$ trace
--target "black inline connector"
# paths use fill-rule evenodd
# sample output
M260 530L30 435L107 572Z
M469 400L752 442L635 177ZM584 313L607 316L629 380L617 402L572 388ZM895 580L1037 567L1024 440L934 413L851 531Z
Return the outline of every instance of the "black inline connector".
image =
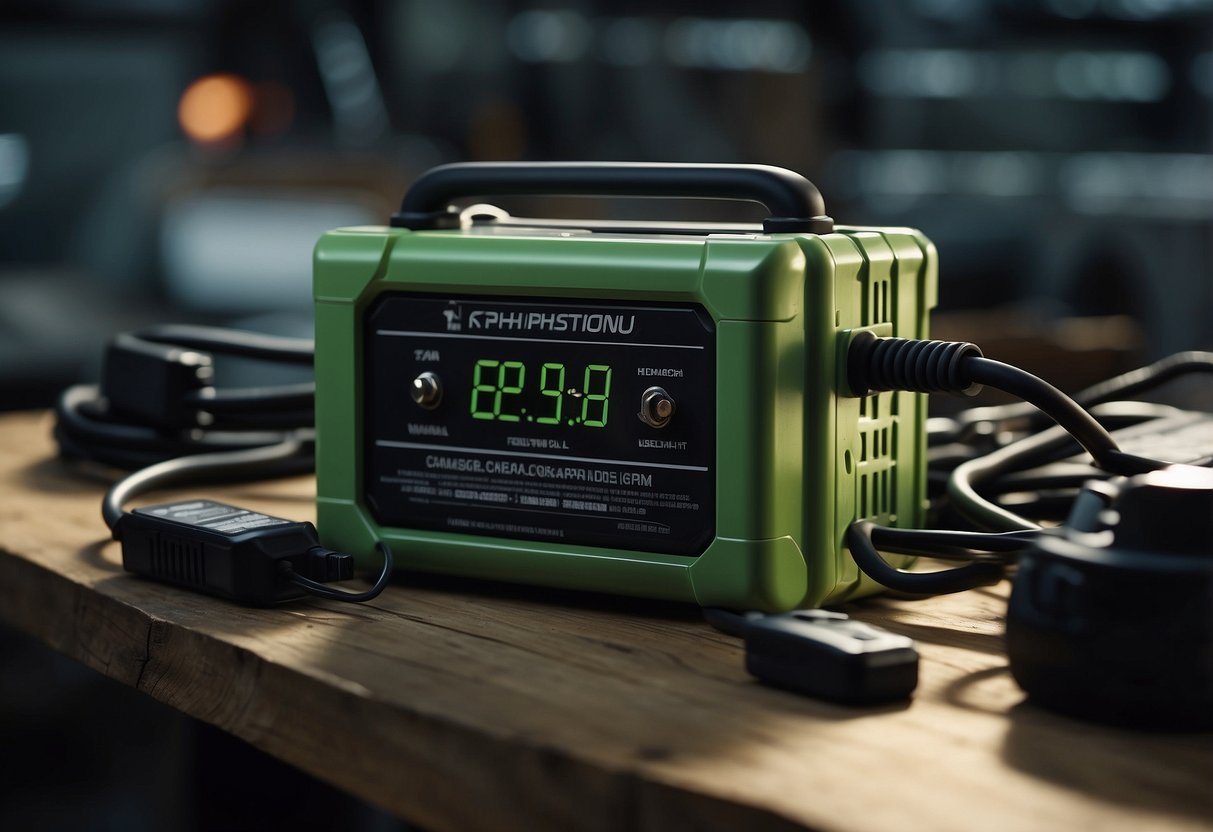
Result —
M919 657L911 639L850 618L846 614L819 609L794 611L778 615L741 614L719 609L704 609L705 620L721 631L745 639L747 671L763 682L809 696L851 706L868 706L907 699L917 686Z
M315 527L311 523L292 521L209 500L192 500L137 508L122 514L113 531L122 543L123 566L126 570L168 583L250 605L269 606L311 595L337 600L366 601L378 595L386 585L394 564L390 549L381 543L385 567L372 589L357 594L323 585L328 582L347 580L353 576L353 557L321 547Z
M101 392L110 412L117 418L129 419L166 429L195 427L199 425L199 410L188 401L210 389L214 374L211 355L175 345L156 343L124 333L116 336L107 348L102 371Z

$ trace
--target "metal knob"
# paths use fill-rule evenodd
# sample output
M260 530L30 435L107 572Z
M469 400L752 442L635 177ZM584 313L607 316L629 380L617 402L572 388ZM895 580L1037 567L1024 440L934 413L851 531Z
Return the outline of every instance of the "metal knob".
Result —
M649 387L642 395L638 416L643 423L655 428L663 428L669 423L676 409L675 401L662 387Z
M418 375L413 381L410 388L410 396L415 403L426 409L434 409L440 404L442 397L442 387L440 379L436 374L426 371Z

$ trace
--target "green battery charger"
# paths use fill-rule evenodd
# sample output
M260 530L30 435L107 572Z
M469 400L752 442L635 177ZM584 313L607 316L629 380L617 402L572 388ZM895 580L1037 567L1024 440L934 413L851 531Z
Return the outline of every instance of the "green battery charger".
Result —
M860 572L843 545L844 530L857 518L896 526L921 527L925 508L925 396L901 391L858 398L846 392L843 360L856 333L924 339L937 295L936 252L924 235L912 229L835 227L815 186L792 171L749 165L519 163L447 165L430 171L413 184L389 227L342 228L323 235L315 251L316 391L318 526L323 544L377 564L376 542L391 544L403 569L770 611L835 602L880 589ZM763 203L770 215L761 225L521 219L484 204L458 211L456 202L505 195L580 195L734 199Z

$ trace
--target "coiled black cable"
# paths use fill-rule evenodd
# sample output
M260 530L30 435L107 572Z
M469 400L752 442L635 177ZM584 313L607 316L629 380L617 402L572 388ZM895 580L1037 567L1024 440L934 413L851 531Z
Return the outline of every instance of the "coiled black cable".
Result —
M116 540L122 541L127 562L123 526L148 522L144 516L124 512L124 504L142 494L170 485L236 481L306 474L314 471L314 384L310 382L251 388L218 388L213 385L212 353L277 364L310 365L314 356L312 341L206 327L170 325L118 336L108 347L102 385L78 385L63 392L56 406L55 434L62 457L86 460L133 471L110 486L102 502L102 516ZM364 602L375 598L386 587L394 566L392 550L382 543L383 567L369 590L354 592L329 586L301 572L289 559L279 561L280 579L312 595L332 600ZM278 597L272 585L264 596L254 593L258 603ZM222 595L235 589L208 590Z
M1021 551L1032 544L1032 534L1020 532L1013 535L990 535L978 533L886 528L866 520L857 520L849 526L846 533L846 543L858 567L871 578L887 588L908 594L927 595L949 594L996 583L1003 578L1010 559L1005 555ZM966 565L933 572L910 572L897 569L882 558L878 550L967 560Z
M108 349L102 385L78 385L65 390L55 405L55 436L63 457L88 460L130 471L182 456L243 451L298 440L300 458L310 461L314 405L314 383L308 382L249 388L216 387L210 382L210 353L278 364L311 365L314 345L310 339L289 338L211 327L185 325L164 325L117 337ZM182 379L192 381L194 377L182 356L184 350L205 351L206 380L184 387ZM148 379L128 378L109 365L120 366L123 359L139 361L138 367L148 369ZM158 419L146 414L167 405L178 419Z
M1077 440L1102 470L1126 476L1163 467L1166 463L1123 453L1110 433L1088 411L1051 384L1024 370L984 357L977 347L970 343L881 338L865 331L852 339L847 354L847 386L855 396L886 390L971 394L983 384L1013 394L1053 419L1059 426L1015 446L961 463L950 476L947 489L953 504L969 518L996 533L964 533L967 537L927 538L942 532L918 532L882 527L863 519L850 524L845 541L860 570L886 587L917 594L937 594L960 591L999 580L1010 561L982 553L1014 551L1026 547L1041 526L980 496L972 483L1013 469L1024 454L1035 455ZM895 568L879 555L879 548L894 552L940 554L970 561L966 566L933 573L909 573ZM1133 378L1096 392L1107 396L1110 389L1128 389L1144 381ZM1188 371L1194 362L1188 359L1169 372ZM931 540L935 550L921 545Z
M252 388L217 388L211 385L210 352L273 363L311 364L313 346L311 340L279 337L212 327L167 325L117 337L109 348L106 360L124 368L133 359L148 369L148 379L115 378L116 369L107 366L102 385L78 385L65 390L56 404L54 433L62 456L134 471L111 487L103 504L103 518L116 533L124 502L139 493L173 483L257 479L302 474L314 470L313 386L312 382ZM155 403L172 393L178 397L170 409L175 413L193 413L192 424L162 423L146 415L142 400L114 403L114 395L143 397ZM182 379L195 381L197 365L209 370L193 387L179 387ZM207 351L207 355L184 358L185 350Z
M1213 373L1213 352L1197 351L1185 351L1168 356L1149 365L1132 370L1079 391L1072 396L1075 402L1087 409L1115 400L1124 400L1156 388L1176 379L1195 374ZM956 417L960 427L965 428L982 423L1004 424L1019 421L1028 429L1040 427L1048 417L1029 403L1019 402L1009 404L975 408Z

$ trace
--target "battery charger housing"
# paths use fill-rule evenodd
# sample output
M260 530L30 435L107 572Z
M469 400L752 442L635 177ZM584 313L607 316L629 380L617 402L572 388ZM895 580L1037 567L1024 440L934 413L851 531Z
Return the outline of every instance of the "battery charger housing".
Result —
M376 227L345 228L324 234L314 251L318 527L324 546L353 553L369 569L379 540L392 545L401 569L682 601L707 606L774 611L838 602L880 589L857 569L843 543L845 529L856 518L902 527L921 526L925 510L925 396L900 391L856 398L845 389L845 349L856 332L920 339L928 337L928 317L937 300L937 258L934 246L916 229L840 227L829 233L665 233L654 223L651 231L560 233L520 223L488 229L470 225L434 230ZM715 327L715 513L712 540L694 556L379 524L365 497L367 464L365 336L369 311L380 297L395 294L694 304L709 315ZM408 396L408 378L400 378L400 396Z

